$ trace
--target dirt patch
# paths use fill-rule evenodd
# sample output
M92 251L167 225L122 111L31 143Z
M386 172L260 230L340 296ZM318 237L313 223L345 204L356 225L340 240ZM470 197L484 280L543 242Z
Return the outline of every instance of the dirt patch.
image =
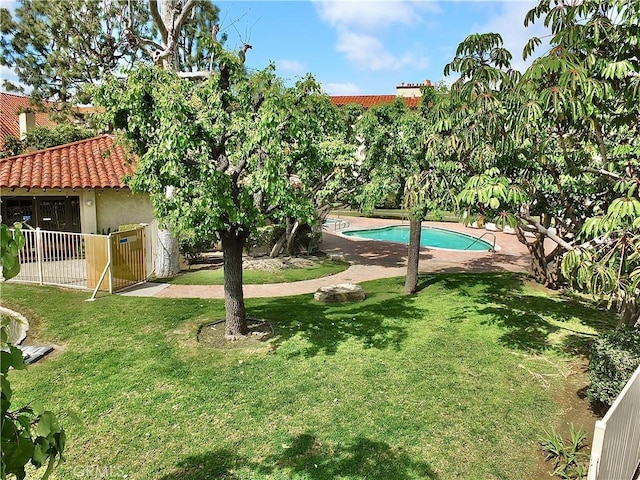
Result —
M197 339L200 344L210 347L224 350L247 349L252 350L266 345L266 341L275 335L272 325L268 322L257 319L247 318L248 333L244 338L236 340L230 340L225 337L225 322L222 320L202 325L198 331L197 335Z
M569 440L569 425L573 424L576 431L581 427L587 433L585 447L580 450L585 464L588 465L596 420L603 418L593 411L589 402L585 395L586 388L589 384L588 376L586 372L588 361L585 359L579 362L575 361L570 367L570 373L563 382L563 386L554 397L562 412L561 416L555 424L549 425L548 429L550 433L552 426L565 440ZM535 474L532 478L537 479L561 478L552 476L553 468L551 461L545 462L541 447L538 447L538 464Z
M248 270L271 271L276 271L285 269L310 267L320 262L322 260L317 257L299 258L301 257L284 257L280 258L261 257L257 258L247 258L243 260L243 268Z
M254 257L250 256L243 257L243 269L247 270L270 271L277 271L285 269L311 267L326 260L326 256L320 255L311 255L303 257L283 257L271 258L267 256ZM222 268L223 264L221 252L204 254L198 262L183 266L185 271L192 271L206 269L215 269Z

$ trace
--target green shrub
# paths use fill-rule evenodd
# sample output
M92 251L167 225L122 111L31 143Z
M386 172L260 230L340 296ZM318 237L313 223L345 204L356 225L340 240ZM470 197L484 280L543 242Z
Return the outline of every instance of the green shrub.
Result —
M635 370L640 364L640 328L623 327L602 336L595 341L592 347L588 370L591 383L587 393L590 400L595 403L600 403L608 406L612 404Z
M217 238L214 239L198 236L194 233L186 233L181 236L179 242L179 251L189 265L196 263L201 259L203 253L204 253L214 250L217 242Z
M135 230L142 227L140 223L134 223L132 224L127 224L119 225L118 230L119 232Z
M281 225L275 224L259 227L254 231L253 231L246 242L246 248L250 250L262 247L273 247L275 244L285 232L285 228Z

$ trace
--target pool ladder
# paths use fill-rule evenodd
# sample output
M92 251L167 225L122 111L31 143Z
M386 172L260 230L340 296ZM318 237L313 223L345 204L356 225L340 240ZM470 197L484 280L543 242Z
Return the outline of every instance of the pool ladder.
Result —
M495 253L496 238L495 234L492 232L486 231L479 237L478 237L465 248L465 250L469 250L468 249L487 235L491 235L493 238L493 243L492 247L490 251Z

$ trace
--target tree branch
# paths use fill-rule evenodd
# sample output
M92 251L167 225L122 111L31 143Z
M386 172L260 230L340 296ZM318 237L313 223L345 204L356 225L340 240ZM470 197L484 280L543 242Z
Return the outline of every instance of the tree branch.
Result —
M536 220L532 217L528 215L524 215L522 218L534 226L537 231L553 241L564 248L568 251L572 251L575 247L561 238L555 234L551 232Z
M212 73L211 71L198 71L196 72L176 72L179 77L182 78L203 78L205 79L210 77Z
M161 35L162 42L166 45L167 41L168 33L158 9L158 0L149 0L149 6L152 18L155 24L159 30Z
M580 170L587 173L592 173L597 175L602 176L614 181L618 181L622 179L622 176L604 169L598 169L591 167L584 167Z
M183 6L181 12L173 26L174 30L174 35L176 38L179 37L179 33L187 18L190 13L197 5L198 1L196 0L188 0Z

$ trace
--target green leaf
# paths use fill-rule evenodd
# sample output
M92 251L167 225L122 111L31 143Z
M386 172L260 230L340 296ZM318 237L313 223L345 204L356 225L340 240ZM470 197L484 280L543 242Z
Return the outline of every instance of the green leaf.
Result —
M53 413L49 411L44 411L39 417L37 425L36 432L38 436L46 437L50 435L52 432L56 432L58 429L57 419Z

